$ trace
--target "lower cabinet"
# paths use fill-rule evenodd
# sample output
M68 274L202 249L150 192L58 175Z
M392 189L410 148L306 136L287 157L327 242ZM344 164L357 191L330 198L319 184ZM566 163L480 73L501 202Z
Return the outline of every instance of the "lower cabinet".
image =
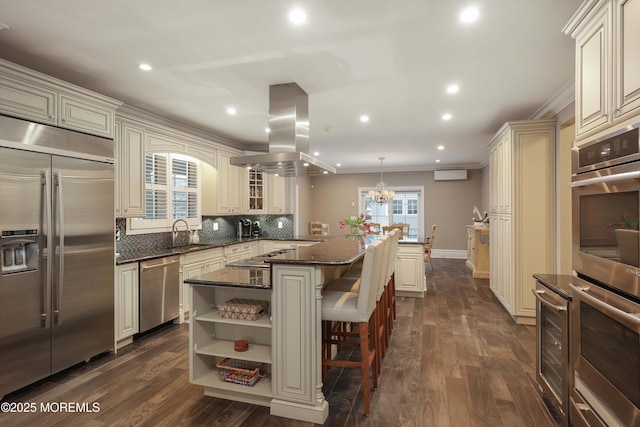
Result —
M224 248L224 255L226 264L234 263L241 260L250 258L254 256L254 252L257 256L257 242L246 242L232 245ZM256 249L254 251L254 244L256 245L255 247Z
M468 247L467 260L465 265L472 270L474 278L490 279L490 274L489 268L490 252L489 250L490 228L483 228L472 226L467 226L468 242Z
M219 270L225 266L224 257L224 253L222 248L217 248L213 249L194 252L185 254L181 256L180 279L181 286L180 299L180 312L179 319L180 323L184 322L186 316L190 311L189 285L184 283L184 280L201 276L207 273Z
M402 296L424 297L426 286L424 251L424 246L415 244L400 244L398 248L395 275L395 282L396 292Z
M272 327L271 314L272 294L271 289L245 289L229 287L220 287L205 285L191 285L191 301L192 313L189 326L190 383L204 387L204 395L265 406L269 406L273 397L272 388ZM222 318L217 307L233 298L237 298L269 301L268 313L256 320L245 320ZM225 375L229 372L219 366L234 366L249 370L259 369L260 379L252 386L235 383ZM249 349L240 353L234 350L234 341L241 339L249 340Z
M139 290L138 263L136 262L116 266L115 301L115 334L116 348L121 347L132 341L132 336L139 331Z

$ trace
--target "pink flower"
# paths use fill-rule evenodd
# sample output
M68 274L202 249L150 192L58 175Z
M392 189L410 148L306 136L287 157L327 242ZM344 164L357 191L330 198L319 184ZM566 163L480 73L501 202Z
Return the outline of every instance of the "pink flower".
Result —
M362 220L365 216L365 214L363 213L362 214L361 212L360 217Z

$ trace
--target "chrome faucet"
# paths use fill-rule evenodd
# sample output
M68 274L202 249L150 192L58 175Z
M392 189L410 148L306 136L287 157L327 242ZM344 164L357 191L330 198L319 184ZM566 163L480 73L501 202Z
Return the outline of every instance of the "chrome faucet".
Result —
M172 247L176 247L176 240L178 233L177 229L176 231L176 226L178 222L184 222L187 228L186 232L190 232L190 227L186 220L181 218L175 220L172 226Z

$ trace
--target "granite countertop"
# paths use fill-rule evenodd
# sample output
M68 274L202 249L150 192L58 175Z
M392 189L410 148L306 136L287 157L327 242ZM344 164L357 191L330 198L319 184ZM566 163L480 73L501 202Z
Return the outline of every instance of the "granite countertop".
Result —
M364 243L359 241L348 239L341 237L334 237L326 240L315 245L300 247L296 250L287 252L267 259L265 262L273 264L312 265L345 265L352 264L364 255L365 249Z
M534 274L533 277L538 281L550 289L566 299L571 300L572 298L572 292L569 285L580 286L589 285L589 283L578 277L571 275L543 274Z
M271 289L270 269L266 268L241 268L225 267L225 268L205 274L199 277L186 279L183 281L189 284L244 288Z
M124 251L120 252L116 257L116 265L153 259L168 256L177 255L204 250L220 248L246 242L250 242L263 240L278 241L316 241L320 242L328 239L330 236L295 236L297 237L279 238L268 237L248 238L230 238L218 239L214 241L201 241L197 244L193 244L171 248L149 248L147 247L134 250Z
M236 238L238 237L219 239L212 241L200 241L200 243L172 248L143 248L121 252L116 257L116 263L117 265L154 259L169 256L178 255L198 251L219 248L233 245L241 243L265 240L276 241L315 241L319 242L345 241L344 236L322 236L300 235L299 236L280 238L269 237L247 238ZM343 249L337 253L338 259L332 261L330 252L323 254L324 248L317 249L317 253L310 254L305 248L299 248L302 258L299 260L283 260L283 263L300 264L307 262L314 264L335 265L349 264L343 260L349 260L354 254L345 252ZM420 236L401 239L398 244L425 244L429 242L429 237ZM379 236L372 235L367 237L367 241L371 241ZM282 257L275 257L277 261ZM318 246L314 245L307 248ZM290 251L295 253L298 251Z

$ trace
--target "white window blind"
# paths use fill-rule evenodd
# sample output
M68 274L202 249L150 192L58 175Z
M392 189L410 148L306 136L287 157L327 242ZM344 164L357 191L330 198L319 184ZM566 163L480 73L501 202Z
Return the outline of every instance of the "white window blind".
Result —
M131 231L136 232L154 232L169 231L175 219L185 219L192 228L199 228L201 224L201 212L199 166L199 161L190 157L171 153L148 153L145 157L145 217L131 219L128 224Z

